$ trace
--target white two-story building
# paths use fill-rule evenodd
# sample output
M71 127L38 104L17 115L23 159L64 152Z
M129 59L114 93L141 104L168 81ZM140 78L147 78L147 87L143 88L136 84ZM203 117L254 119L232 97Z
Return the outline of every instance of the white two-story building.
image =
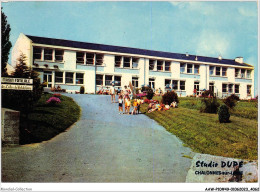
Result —
M79 91L81 86L85 86L85 93L94 93L99 90L101 86L109 89L113 81L118 88L122 88L131 82L134 86L139 88L143 85L149 84L152 88L164 91L171 89L175 90L179 96L184 96L193 95L195 88L198 95L204 90L211 90L219 97L225 97L231 94L237 94L241 99L245 99L254 97L254 66L244 63L242 57L238 57L234 59L215 58L185 54L181 54L157 51L107 45L41 37L20 34L12 51L12 65L15 66L18 58L21 53L25 54L27 58L27 64L35 70L39 72L41 80L47 82L49 87L55 87L59 86L69 92Z

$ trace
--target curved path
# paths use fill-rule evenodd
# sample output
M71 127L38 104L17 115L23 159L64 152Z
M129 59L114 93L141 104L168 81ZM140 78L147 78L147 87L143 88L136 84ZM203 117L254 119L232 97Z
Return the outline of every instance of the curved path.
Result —
M182 142L177 138L155 122L144 115L122 115L118 114L118 103L110 103L110 96L84 95L67 95L74 99L82 108L82 116L78 122L65 132L48 141L40 143L9 148L6 147L2 148L2 181L5 182L185 182L186 176L191 164L191 159L183 157L183 155L191 156L192 152L189 148L183 147Z

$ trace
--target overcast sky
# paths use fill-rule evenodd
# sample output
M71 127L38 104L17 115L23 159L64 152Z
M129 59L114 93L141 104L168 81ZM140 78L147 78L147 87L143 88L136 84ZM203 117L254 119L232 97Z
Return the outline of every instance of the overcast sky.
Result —
M255 66L255 88L257 91L258 59L257 2L9 2L7 3L2 3L3 10L7 16L12 29L11 34L11 41L13 45L20 33L31 35L81 41L146 49L179 53L188 53L197 55L217 57L221 54L223 58L232 59L238 56L244 57L244 62L248 63Z

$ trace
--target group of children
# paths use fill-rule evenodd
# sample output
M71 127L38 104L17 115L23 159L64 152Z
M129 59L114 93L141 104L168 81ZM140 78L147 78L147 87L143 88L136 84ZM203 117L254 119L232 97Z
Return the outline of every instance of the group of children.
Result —
M141 98L134 99L132 103L131 105L131 103L129 95L120 94L119 97L118 101L119 105L119 114L130 114L135 115L140 113L140 106L143 102L143 100L141 100ZM131 113L130 112L130 108L132 104L133 108L133 109ZM125 112L123 112L123 103L125 107Z
M156 103L150 103L147 110L148 110L148 113L150 113L157 110L160 111L165 111L170 109L170 107L177 108L178 106L177 107L177 103L178 102L174 101L169 105L167 102L165 106L161 101L160 105L158 100Z

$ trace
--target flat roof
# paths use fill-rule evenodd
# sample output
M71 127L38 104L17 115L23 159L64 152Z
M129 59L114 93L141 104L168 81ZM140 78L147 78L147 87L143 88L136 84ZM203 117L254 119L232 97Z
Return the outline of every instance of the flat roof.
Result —
M192 55L186 56L186 54L173 53L169 52L156 51L144 49L125 47L109 45L100 44L84 42L75 41L69 40L59 39L43 37L32 36L30 35L25 35L30 39L31 39L33 43L50 45L57 46L70 47L74 48L87 49L114 52L132 54L136 54L141 55L158 57L176 59L181 60L185 60L202 62L206 62L220 64L224 64L240 66L252 67L254 67L250 65L245 63L239 63L234 60L230 59L223 59L223 57L220 61L218 58L195 55ZM197 60L194 59L197 57Z

